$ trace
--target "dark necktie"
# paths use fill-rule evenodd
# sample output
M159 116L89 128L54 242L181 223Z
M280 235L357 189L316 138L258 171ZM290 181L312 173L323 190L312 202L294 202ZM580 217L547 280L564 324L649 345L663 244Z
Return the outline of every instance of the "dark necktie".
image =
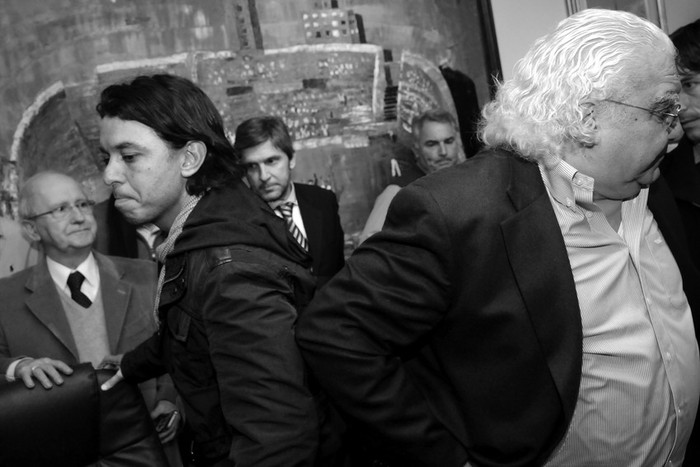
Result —
M71 294L71 298L77 303L83 307L86 308L90 307L91 303L90 299L83 293L81 291L81 286L85 278L79 271L75 271L68 276L67 284L70 290Z
M308 251L308 241L304 235L298 227L293 220L292 215L293 203L289 202L279 205L277 208L282 215L285 221L286 221L287 227L290 232L299 245L305 250Z

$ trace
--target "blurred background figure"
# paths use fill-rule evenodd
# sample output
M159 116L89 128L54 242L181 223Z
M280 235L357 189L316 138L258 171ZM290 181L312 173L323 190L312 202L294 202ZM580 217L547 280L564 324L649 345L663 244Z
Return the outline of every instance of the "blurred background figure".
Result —
M459 127L463 148L466 158L471 157L477 153L481 147L477 134L480 111L475 83L468 75L459 70L454 68L454 55L451 47L446 49L445 54L439 61L439 69L449 89L455 105Z
M661 170L671 188L680 212L689 242L692 258L696 266L700 268L700 19L678 29L670 36L678 51L678 70L681 80L680 102L682 106L680 113L680 121L684 134L677 147L667 155L661 166Z
M376 199L358 241L362 242L375 233L381 230L384 223L389 205L400 189L417 179L425 175L454 165L464 160L464 156L459 147L457 123L453 115L443 109L431 109L414 118L412 122L413 150L416 162L415 166L405 166L401 168L391 182Z

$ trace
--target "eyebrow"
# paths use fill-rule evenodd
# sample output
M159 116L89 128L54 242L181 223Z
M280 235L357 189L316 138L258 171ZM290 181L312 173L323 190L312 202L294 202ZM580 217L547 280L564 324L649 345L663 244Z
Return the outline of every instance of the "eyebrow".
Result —
M667 110L672 107L679 103L679 97L674 93L667 93L665 96L657 98L650 106L651 110L658 111L662 111Z
M457 137L453 135L442 139L429 139L425 140L425 143L434 142L440 142L447 141L451 139L455 139Z
M135 148L135 149L143 151L144 147L138 144L131 142L122 142L113 147L117 150L121 150ZM100 144L99 150L104 153L108 153L108 151L101 145Z

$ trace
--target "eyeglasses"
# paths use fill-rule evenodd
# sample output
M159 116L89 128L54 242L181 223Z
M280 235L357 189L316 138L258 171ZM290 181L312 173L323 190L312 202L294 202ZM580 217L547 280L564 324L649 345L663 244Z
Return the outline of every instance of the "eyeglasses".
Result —
M609 102L624 106L643 110L660 119L669 133L677 122L679 117L679 113L681 109L681 105L677 103L668 111L658 111L634 105L610 99L603 99L603 101Z
M53 219L60 220L65 219L73 212L73 208L76 208L83 214L92 212L92 208L95 204L95 202L91 200L79 200L72 204L66 203L60 205L48 211L25 218L28 220L32 220L45 215L51 215Z

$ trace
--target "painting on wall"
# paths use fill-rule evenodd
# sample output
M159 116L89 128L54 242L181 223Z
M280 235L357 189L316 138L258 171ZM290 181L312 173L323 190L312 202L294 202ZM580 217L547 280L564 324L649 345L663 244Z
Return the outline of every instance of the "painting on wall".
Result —
M570 15L587 8L597 8L626 11L630 12L647 19L653 22L663 30L668 33L668 28L665 9L665 0L566 0L567 12Z
M14 217L17 212L17 191L23 180L42 169L62 169L81 181L89 195L98 202L107 198L110 190L102 181L99 160L99 130L95 104L102 88L138 75L165 72L189 78L203 88L220 111L230 137L245 118L273 114L283 119L293 135L297 163L293 174L295 182L316 184L337 193L343 227L349 237L361 230L376 197L388 183L394 159L416 159L410 148L412 118L430 107L445 107L458 117L460 129L474 127L481 106L491 98L494 83L501 74L490 0L467 2L413 2L408 9L406 0L291 0L284 2L265 0L146 0L114 4L66 0L73 8L48 11L55 20L43 27L43 16L26 15L24 4L37 5L36 12L44 12L43 0L6 0L0 19L16 27L5 34L19 39L36 23L41 40L52 47L4 45L0 69L27 70L24 74L0 79L6 98L0 112L0 212ZM459 103L452 95L456 81ZM94 9L80 8L89 3Z

